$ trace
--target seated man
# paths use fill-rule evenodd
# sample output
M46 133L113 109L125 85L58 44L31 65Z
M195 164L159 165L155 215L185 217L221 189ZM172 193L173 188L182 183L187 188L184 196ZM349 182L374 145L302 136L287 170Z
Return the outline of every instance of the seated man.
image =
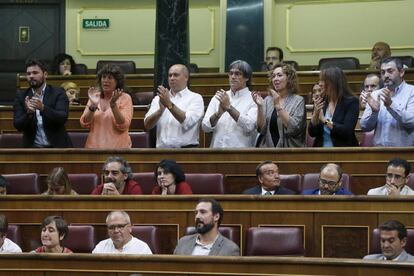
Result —
M369 94L370 94L374 91L379 89L382 88L382 84L380 79L378 75L374 74L369 74L364 78L363 89L360 95L360 105L362 109L364 109L366 105L366 99L368 95Z
M281 63L283 60L283 51L281 48L277 47L268 47L266 50L266 56L262 66L261 71L269 71L273 70L274 66L277 64Z
M244 194L265 195L288 194L296 194L291 190L286 188L280 185L281 183L280 179L278 166L271 161L264 161L257 166L256 171L256 176L258 180L259 184L254 187L248 189L242 192Z
M135 254L152 254L152 252L148 245L144 242L136 238L131 235L132 227L130 216L124 211L112 211L107 215L106 219L107 231L109 238L98 243L92 252L93 254L100 253L106 253Z
M394 220L389 220L379 226L380 232L380 241L382 254L376 254L368 255L363 258L365 260L387 260L403 262L414 262L414 256L407 253L404 249L407 243L407 231L405 227L401 222Z
M180 239L174 251L174 254L181 255L194 255L227 256L240 256L240 249L234 242L222 236L218 230L222 220L224 212L220 204L215 199L201 199L196 207L195 214L195 226L197 233L192 235L185 236Z
M7 193L7 189L9 185L8 181L7 180L4 176L0 175L0 195L6 195Z
M8 222L6 216L2 214L0 214L0 253L22 253L22 251L20 247L15 243L6 237L7 236L8 226Z
M353 194L342 186L342 176L343 172L341 167L338 165L333 163L329 163L322 166L319 179L319 188L315 189L310 189L302 191L304 195L351 195Z
M132 179L132 170L128 162L121 157L117 156L110 156L106 161L103 167L104 183L99 185L93 190L91 194L96 195L125 195L142 194L141 188L137 182Z
M391 56L391 51L390 47L387 43L383 42L376 42L373 47L372 49L371 56L371 61L369 67L366 69L380 69L380 64L382 59L386 58Z
M374 140L374 146L392 146L401 147L414 145L414 86L409 84L404 81L405 70L403 69L403 65L399 59L390 57L382 60L381 67L381 77L384 84L384 88L373 92L362 98L367 104L360 122L361 128L364 132L369 132L375 129Z
M409 180L409 175L411 167L409 163L405 160L398 158L394 158L389 161L387 165L386 180L386 185L376 188L368 190L368 195L387 195L391 196L408 195L414 195L414 191L407 185Z

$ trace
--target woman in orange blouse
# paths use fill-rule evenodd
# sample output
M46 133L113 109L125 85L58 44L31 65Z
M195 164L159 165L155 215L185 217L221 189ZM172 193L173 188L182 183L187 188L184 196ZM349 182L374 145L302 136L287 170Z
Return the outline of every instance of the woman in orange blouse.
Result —
M89 88L88 93L89 100L80 120L82 127L89 128L90 130L85 146L87 148L103 148L107 149L124 148L131 148L131 139L128 133L133 114L133 105L130 95L124 92L124 76L119 67L112 64L107 64L98 72L97 81L99 88L93 87Z

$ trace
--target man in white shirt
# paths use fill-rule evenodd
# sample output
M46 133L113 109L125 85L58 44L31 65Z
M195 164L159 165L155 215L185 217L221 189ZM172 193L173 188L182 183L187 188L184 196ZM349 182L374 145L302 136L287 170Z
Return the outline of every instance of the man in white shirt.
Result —
M365 260L386 260L404 262L414 262L414 256L407 253L404 249L407 243L407 231L405 227L401 222L394 220L389 220L379 226L380 232L380 241L382 254L376 254L368 255L363 258Z
M132 227L130 218L128 214L124 211L113 211L108 214L106 221L107 229L109 238L98 243L92 252L92 253L123 254L152 254L152 252L148 245L144 242L136 238L131 235Z
M374 91L380 89L382 86L381 80L377 74L368 74L365 78L363 84L363 90L361 91L360 98L360 105L362 109L365 109L366 105L366 101L368 94L370 94Z
M157 125L157 137L156 148L177 148L198 147L199 143L199 133L200 125L204 112L204 103L201 95L190 91L187 87L189 76L188 68L182 64L176 64L170 67L168 75L168 82L170 90L162 86L158 86L158 95L153 99L149 110L145 116L144 121L144 125L146 129L151 129Z
M22 251L20 247L15 243L6 237L7 236L8 226L8 222L6 216L2 214L0 214L0 254L3 253L21 253Z
M376 188L368 190L368 195L387 195L391 196L408 195L414 195L414 191L407 185L409 181L409 175L411 167L409 163L405 159L395 158L389 161L387 165L386 180L386 185Z
M205 132L213 132L213 135L210 147L219 148L254 147L254 143L257 135L256 126L257 110L257 106L254 102L249 87L251 83L252 71L251 67L247 62L240 60L236 60L229 65L229 77L230 91L219 90L211 100L202 123L202 127Z

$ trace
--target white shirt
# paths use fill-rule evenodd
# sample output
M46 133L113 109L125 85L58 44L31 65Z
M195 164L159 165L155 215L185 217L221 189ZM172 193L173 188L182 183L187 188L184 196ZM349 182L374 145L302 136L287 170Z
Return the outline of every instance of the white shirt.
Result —
M389 195L389 192L386 186L386 185L380 187L371 189L368 191L367 195ZM404 185L400 192L400 195L414 195L414 191L409 187L410 186Z
M0 248L0 253L22 253L22 251L20 247L15 243L9 239L7 238L6 237L3 244Z
M205 245L202 244L199 239L199 236L197 237L195 246L191 255L198 256L208 256L210 253L212 248L218 237L218 235L217 235L215 240L212 243Z
M274 195L275 191L276 190L269 191L265 190L262 186L261 188L261 195L268 195L266 193L270 192L270 195Z
M36 119L37 124L36 133L34 141L34 145L42 147L43 146L50 146L50 142L49 142L45 132L44 129L43 122L43 118L41 114L39 109L36 109L35 112ZM45 94L46 83L44 83L44 87L43 85L41 96L36 94L34 89L32 89L33 95L37 95L37 96L43 104L44 93Z
M204 112L204 103L201 95L190 91L186 86L186 88L177 93L173 96L170 89L170 98L173 104L183 111L185 114L185 119L182 124L176 119L168 109L166 108L156 124L157 128L157 137L156 148L178 148L189 145L199 145L199 133L200 125ZM149 111L146 114L144 120L155 112L159 110L159 96L156 96L152 101Z
M252 98L251 93L247 87L236 92L235 94L230 91L226 91L230 98L230 103L240 114L237 122L232 118L228 112L223 113L216 125L212 127L210 122L210 118L214 113L218 111L219 106L219 102L214 96L211 100L202 123L202 127L205 132L213 132L213 135L210 147L218 148L233 147L254 147L254 143L257 135L256 127L257 113L257 107Z
M111 239L109 238L98 243L92 252L94 254L110 253L123 254L152 254L152 252L148 245L144 242L134 237L132 237L132 238L129 242L125 244L121 250L116 249Z

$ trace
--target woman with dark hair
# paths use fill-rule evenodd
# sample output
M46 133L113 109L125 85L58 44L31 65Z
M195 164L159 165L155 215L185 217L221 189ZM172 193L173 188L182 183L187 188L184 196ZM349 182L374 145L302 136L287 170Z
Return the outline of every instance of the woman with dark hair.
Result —
M63 246L63 241L67 236L69 231L68 226L66 222L62 217L58 216L49 216L44 219L42 224L41 233L41 240L42 246L37 248L32 252L39 253L74 253L69 249Z
M257 117L257 127L260 134L257 145L261 147L304 147L305 143L306 125L306 117L305 102L304 98L296 94L298 91L298 81L296 71L291 65L282 63L275 66L269 78L270 84L269 95L264 100L258 92L253 92L252 97L258 108Z
M72 56L64 53L59 53L61 54L56 55L53 62L53 66L52 70L53 74L67 76L77 74L76 69L76 64Z
M47 180L48 190L41 195L78 195L71 187L71 185L67 174L63 167L56 167L52 169L47 178Z
M88 93L89 100L85 109L80 119L81 126L90 130L85 146L87 148L104 148L108 149L123 148L131 148L131 139L128 133L133 114L133 107L132 100L129 94L125 92L124 76L119 66L112 64L107 64L97 73L97 88L93 87L89 88Z
M153 188L152 194L159 194L163 195L172 194L192 194L191 188L189 184L185 182L185 175L181 167L173 160L163 160L156 166L155 170L154 175L158 185Z
M311 120L309 125L308 132L311 137L315 137L314 147L335 147L358 146L358 142L355 135L354 131L359 115L359 101L353 94L348 85L345 75L341 69L337 67L330 67L321 71L319 84L325 97L320 96L314 97L314 108Z

